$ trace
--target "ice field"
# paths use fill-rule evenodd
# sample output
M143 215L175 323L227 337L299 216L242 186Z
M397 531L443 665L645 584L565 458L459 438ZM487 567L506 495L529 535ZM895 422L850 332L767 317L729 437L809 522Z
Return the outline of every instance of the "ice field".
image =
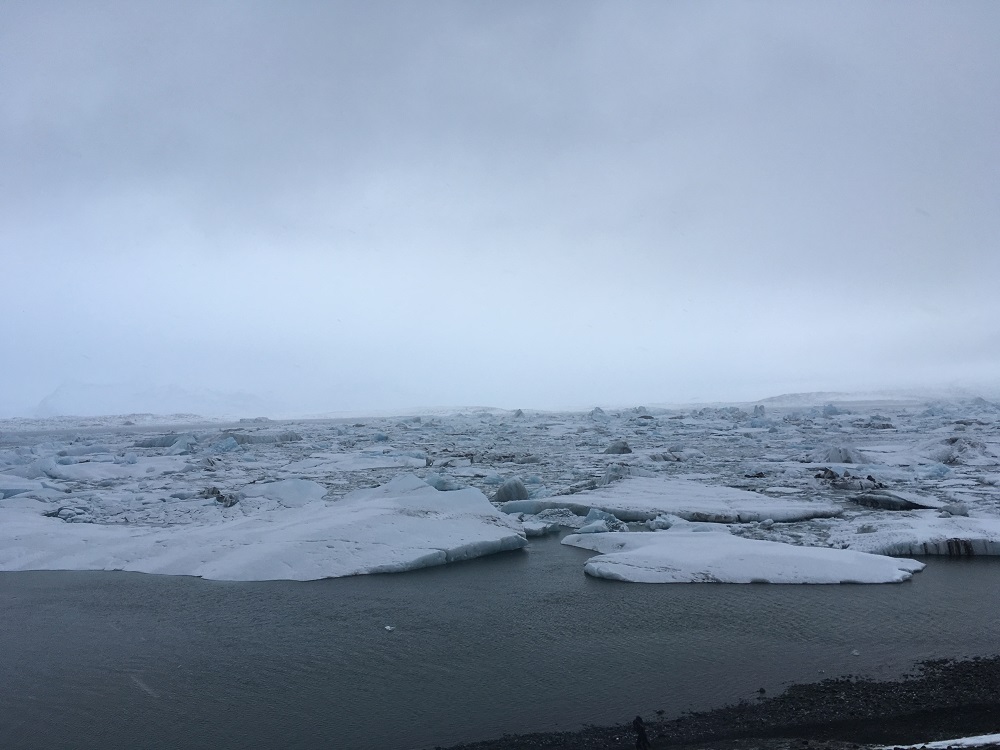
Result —
M596 552L580 574L637 582L879 583L905 580L941 555L997 555L1000 548L1000 407L983 399L866 401L797 396L727 407L599 409L578 413L478 410L363 419L213 422L186 415L0 420L0 570L124 570L231 580L315 579L378 572L398 572L522 548L531 536L573 530L563 541Z

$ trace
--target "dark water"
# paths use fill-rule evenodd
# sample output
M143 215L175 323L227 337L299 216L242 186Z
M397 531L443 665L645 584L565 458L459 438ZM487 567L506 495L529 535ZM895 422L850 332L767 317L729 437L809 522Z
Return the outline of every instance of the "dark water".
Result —
M616 723L660 709L671 715L753 697L760 686L773 693L786 684L848 673L894 677L922 659L994 654L999 650L1000 560L935 560L909 584L883 586L633 585L589 579L581 571L588 553L544 539L524 551L416 573L310 582L227 583L123 573L47 572L0 573L0 748L23 748L365 748L408 749L490 738L506 732L575 729L587 723Z

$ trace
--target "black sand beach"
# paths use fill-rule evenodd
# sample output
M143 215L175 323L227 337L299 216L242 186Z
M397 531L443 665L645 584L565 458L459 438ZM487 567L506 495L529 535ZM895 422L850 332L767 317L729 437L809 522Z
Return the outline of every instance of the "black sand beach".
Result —
M653 747L712 748L716 750L826 750L917 743L1000 732L1000 656L959 661L934 661L920 664L915 673L895 682L847 678L793 686L778 696L761 698L706 712L686 714L676 719L662 720L655 716L644 717ZM628 722L616 726L587 728L577 732L548 734L508 735L495 740L455 746L448 750L534 750L550 748L585 750L625 749L635 747L635 736Z

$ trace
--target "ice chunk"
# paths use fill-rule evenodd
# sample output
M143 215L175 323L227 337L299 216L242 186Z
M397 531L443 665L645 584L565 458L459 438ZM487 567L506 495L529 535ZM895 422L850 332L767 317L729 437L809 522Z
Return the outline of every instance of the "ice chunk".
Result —
M633 452L625 440L615 440L602 452L605 454L629 454Z
M362 471L380 468L422 468L428 466L427 459L404 454L378 450L352 453L316 453L312 457L293 462L285 466L285 470L294 473L308 473L312 475Z
M111 448L105 444L96 444L92 445L73 445L58 451L56 455L61 457L72 456L85 456L97 454L103 454L112 452Z
M403 476L375 489L353 491L337 502L318 502L227 518L222 513L214 514L215 521L181 526L106 525L67 523L33 509L0 507L0 570L123 570L202 577L223 580L307 580L371 573L398 572L522 548L527 543L519 522L496 510L479 490L472 488L442 493L415 476ZM288 492L293 497L301 497L308 485L297 485L302 492Z
M44 472L48 477L69 481L95 483L106 481L154 477L178 471L184 466L184 459L179 457L156 456L148 458L137 459L135 463L116 463L95 461L65 465L61 465L54 462L45 465Z
M430 472L424 477L424 481L429 485L440 491L452 491L461 489L462 485L453 478L443 474L435 472Z
M891 516L885 519L859 518L832 528L830 542L861 551L892 555L942 555L949 556L1000 555L1000 517L966 517L947 514L943 518L931 510Z
M503 482L491 499L495 503L503 503L526 500L529 494L522 480L518 477L512 477Z
M998 457L984 442L963 436L952 436L925 448L925 455L932 460L947 465L991 465L997 463Z
M585 573L595 577L643 583L717 582L724 583L884 583L905 581L925 566L917 561L829 548L795 546L776 542L745 539L722 533L699 533L680 526L681 530L608 534L569 535L562 543L602 553L585 563Z
M888 510L942 509L947 504L940 500L915 493L895 490L891 491L883 489L869 491L852 498L857 504Z
M629 477L636 476L650 477L655 475L652 472L632 465L621 463L612 463L607 466L601 479L599 480L598 485L605 486Z
M805 461L815 463L854 464L869 463L869 458L859 450L852 446L833 446L818 449L809 454Z
M213 444L210 448L210 452L215 453L225 453L240 450L241 447L235 438L231 435Z
M768 497L758 493L727 487L705 485L692 480L660 477L634 477L590 492L513 502L502 506L503 511L536 514L548 508L566 508L580 515L587 514L592 507L604 510L627 522L651 520L666 512L690 521L707 521L719 523L751 522L767 519L782 522L839 516L843 510L833 504L799 499L793 500Z
M284 443L301 441L302 437L297 433L293 431L284 431L276 434L262 433L255 433L251 434L247 433L233 432L227 433L240 445L282 444Z
M679 520L677 517L666 514L660 514L656 518L646 521L646 526L651 530L665 530L670 528Z
M243 488L240 494L243 498L256 497L268 498L287 508L296 508L301 507L312 501L321 500L327 493L327 489L317 482L300 478L293 478L272 482L249 485Z
M627 525L614 516L614 515L598 509L591 509L584 520L584 524L578 529L578 533L626 532L628 529Z
M570 528L579 528L584 522L584 518L568 509L562 508L555 508L542 511L533 517L535 520L559 527Z
M0 474L0 500L24 493L43 489L43 485L40 481L13 476L6 474Z
M522 522L522 527L527 537L538 537L547 535L558 531L560 525L553 523L548 523L538 520L526 520Z
M196 442L196 438L190 434L183 434L171 433L164 435L139 439L134 442L134 447L143 449L164 448L170 448L182 441L187 442Z

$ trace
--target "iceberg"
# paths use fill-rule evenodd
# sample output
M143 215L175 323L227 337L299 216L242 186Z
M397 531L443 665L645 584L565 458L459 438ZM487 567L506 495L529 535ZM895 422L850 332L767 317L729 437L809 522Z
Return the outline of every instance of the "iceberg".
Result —
M262 495L304 501L299 507L265 510L248 516L238 505L222 511L218 521L178 526L107 525L90 523L67 523L55 517L46 517L38 508L0 507L0 570L120 570L192 576L218 580L307 580L373 573L399 572L463 560L527 546L521 524L495 509L478 489L470 488L442 493L415 476L401 476L378 488L357 490L334 502L316 499L316 482L271 483L260 486Z
M705 485L692 480L660 477L632 477L593 491L572 495L508 502L501 507L504 512L535 514L547 509L564 508L583 516L593 508L612 514L618 519L628 522L652 520L663 514L671 514L690 521L704 521L720 523L738 523L771 519L777 523L839 516L843 510L834 504L797 499L793 500L768 497L758 493L722 486Z
M561 543L601 553L584 564L585 573L594 577L641 583L690 583L694 582L830 584L841 583L888 583L905 581L924 568L924 564L914 560L830 548L797 546L776 542L747 539L730 535L722 526L708 531L703 524L690 531L684 524L677 524L668 530L647 532L576 534L565 537Z
M889 518L877 520L862 517L848 523L837 525L831 532L829 541L853 550L889 555L936 555L953 556L1000 555L1000 517L972 517L957 515L940 516L933 510L905 513L893 513Z
M523 482L520 477L512 477L503 482L491 499L494 503L501 503L524 500L528 498L529 494Z

